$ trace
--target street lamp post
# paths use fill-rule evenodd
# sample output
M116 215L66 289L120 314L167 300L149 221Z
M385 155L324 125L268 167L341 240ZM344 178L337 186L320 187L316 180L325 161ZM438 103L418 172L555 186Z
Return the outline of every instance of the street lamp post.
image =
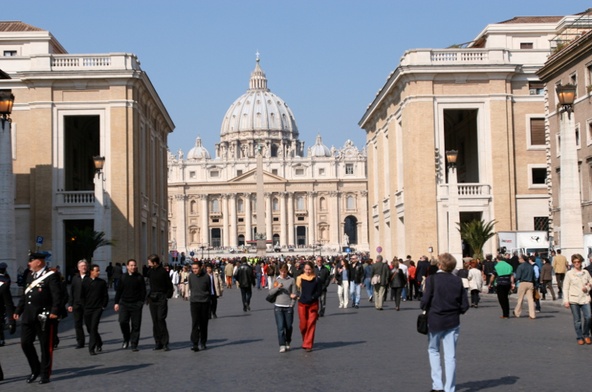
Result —
M556 90L559 103L561 107L559 111L560 121L560 157L561 183L559 200L560 204L560 247L565 255L583 252L583 239L579 172L575 123L573 112L573 106L576 95L576 85L557 85Z
M206 247L205 245L201 245L200 247L201 251L201 258L203 261L204 255L204 250Z
M458 192L458 182L456 166L458 155L458 151L454 150L446 151L446 157L448 164L448 252L455 257L457 261L457 268L462 268L462 242L460 234L456 224L460 221L459 199Z
M6 263L8 267L7 272L11 277L16 277L16 248L15 243L16 239L15 216L14 202L15 194L15 183L13 171L11 124L10 114L11 114L14 101L14 96L11 90L4 89L0 91L0 217L0 233L0 262Z
M105 212L105 199L104 172L103 172L105 161L105 156L93 156L93 161L95 170L94 183L95 200L94 205L94 231L99 233L101 232L105 233L105 238L110 238L106 235ZM94 251L93 258L93 263L98 264L103 272L106 267L105 247L99 247Z

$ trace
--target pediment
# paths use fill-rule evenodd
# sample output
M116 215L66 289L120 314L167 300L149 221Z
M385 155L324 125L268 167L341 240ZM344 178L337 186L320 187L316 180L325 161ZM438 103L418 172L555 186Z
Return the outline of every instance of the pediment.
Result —
M252 184L256 184L257 180L256 175L256 168L246 172L236 177L229 180L228 183L239 183ZM280 176L272 174L264 170L263 173L263 177L264 183L268 184L273 183L287 183L286 179Z

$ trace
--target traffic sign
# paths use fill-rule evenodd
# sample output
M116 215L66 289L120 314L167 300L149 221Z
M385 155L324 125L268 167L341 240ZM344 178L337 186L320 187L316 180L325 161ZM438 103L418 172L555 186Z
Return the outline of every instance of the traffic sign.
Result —
M43 244L44 238L43 236L37 236L36 239L36 244L37 246L41 246Z
M383 250L381 246L378 246L376 249L377 253L379 253L379 255L382 251Z

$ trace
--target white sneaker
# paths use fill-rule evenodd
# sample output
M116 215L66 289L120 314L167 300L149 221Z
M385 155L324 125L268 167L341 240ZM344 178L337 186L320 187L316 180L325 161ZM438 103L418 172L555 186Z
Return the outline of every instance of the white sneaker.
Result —
M288 345L290 344L286 345L286 351L289 351L290 349L290 345Z
M343 305L341 304L340 303L339 308L343 308Z
M284 345L280 346L279 352L282 353L286 352L286 346L282 346Z

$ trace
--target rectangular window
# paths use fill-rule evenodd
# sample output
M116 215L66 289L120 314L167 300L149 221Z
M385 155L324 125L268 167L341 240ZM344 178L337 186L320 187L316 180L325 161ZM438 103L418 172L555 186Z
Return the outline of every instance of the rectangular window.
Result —
M15 50L6 50L3 52L3 56L6 57L13 57L17 55L17 51Z
M534 230L539 231L548 231L549 227L549 219L546 215L541 217L535 217L533 218L534 222Z
M277 217L273 217L273 221L276 222L280 221L279 220L279 218Z
M210 173L210 177L213 178L218 178L219 176L219 171L217 170L211 170Z
M544 118L530 118L530 146L545 146L545 125Z
M237 176L239 176L243 174L243 171L241 170L237 170L236 175Z
M274 175L278 175L278 170L276 169L272 169L272 174Z
M534 47L532 42L521 42L520 45L520 49L533 49Z
M196 172L194 171L190 171L189 173L189 177L193 179L196 178Z
M244 218L238 218L238 222L241 223L245 222L244 221Z
M319 171L318 169L319 176L324 176L325 174L325 169L323 168L319 168Z
M350 163L347 163L345 167L345 173L346 175L350 175L354 174L354 165Z
M530 95L543 95L544 93L544 83L540 82L541 81L537 81L535 82L529 82L529 87Z
M295 171L295 175L298 176L303 176L304 174L304 169L302 168L296 168Z
M537 186L538 185L546 185L547 171L546 167L531 167L531 185Z

